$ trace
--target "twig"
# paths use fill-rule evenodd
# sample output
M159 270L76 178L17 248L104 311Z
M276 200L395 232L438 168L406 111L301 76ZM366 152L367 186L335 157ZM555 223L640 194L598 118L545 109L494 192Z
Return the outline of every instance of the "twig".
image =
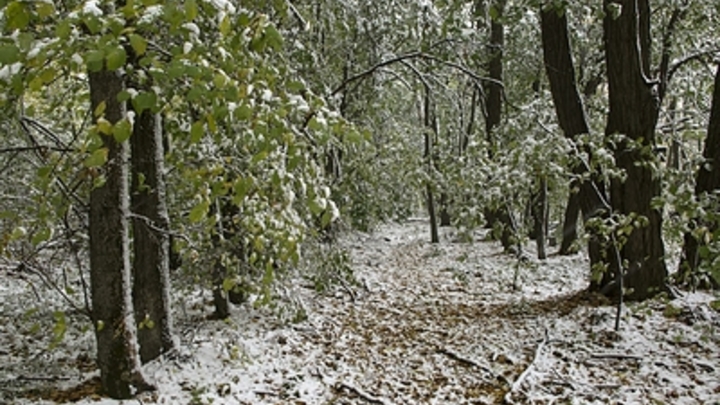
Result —
M16 380L21 381L67 381L71 379L70 377L52 376L44 377L46 376L31 376L19 375L16 379Z
M512 394L520 389L522 384L529 374L535 364L539 358L541 353L548 341L548 331L549 330L545 329L545 335L542 341L537 346L533 360L513 383L510 390L506 394L504 397L504 402L508 404L513 404L514 402L512 399Z
M366 401L373 404L388 405L392 403L386 400L386 399L372 395L366 392L360 388L345 382L337 382L338 388L344 388L365 400Z
M467 365L471 367L475 367L484 371L489 374L494 375L493 371L487 367L482 365L471 359L463 357L456 353L446 348L441 347L437 349L437 353L443 354L461 363L462 364Z
M643 357L641 356L621 354L622 353L595 353L591 354L591 358L600 359L610 359L631 360L635 360L640 361Z

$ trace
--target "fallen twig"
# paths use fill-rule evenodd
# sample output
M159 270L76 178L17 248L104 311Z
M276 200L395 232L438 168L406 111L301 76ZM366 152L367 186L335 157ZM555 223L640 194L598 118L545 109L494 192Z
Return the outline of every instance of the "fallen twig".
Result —
M591 354L591 358L600 359L610 359L631 360L642 360L641 356L621 354L622 353L595 353Z
M365 400L370 403L384 405L388 405L392 403L383 398L375 396L366 392L360 388L345 382L338 382L338 388L344 388Z
M454 352L446 348L437 348L437 352L445 355L465 365L478 368L484 371L489 374L493 375L494 373L487 367L482 365L471 359L465 358Z
M504 402L508 404L514 404L514 401L512 399L512 394L520 389L522 384L529 374L535 363L537 362L544 347L548 341L548 331L549 330L545 329L545 335L542 341L538 345L535 352L534 358L526 368L515 381L512 385L509 391L505 394L504 398Z
M16 379L16 380L21 381L67 381L71 379L70 377L52 376L31 376L19 375Z

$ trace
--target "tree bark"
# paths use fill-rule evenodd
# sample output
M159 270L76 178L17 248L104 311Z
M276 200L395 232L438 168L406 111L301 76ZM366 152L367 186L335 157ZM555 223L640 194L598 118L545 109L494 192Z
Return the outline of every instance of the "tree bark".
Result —
M131 142L132 186L132 208L136 216L133 221L134 254L133 269L133 301L136 319L139 323L138 335L141 359L143 363L153 360L161 354L173 348L173 321L171 311L169 272L170 246L169 235L169 219L166 204L166 189L164 177L164 153L160 115L147 109L136 115Z
M578 89L569 38L566 14L552 7L542 9L541 16L541 30L544 61L559 124L566 137L574 140L578 135L590 133L583 102ZM578 204L585 223L592 218L602 214L604 206L603 201L607 202L604 184L598 180L598 175L591 173L589 179L579 180L577 195L571 193L565 215L561 252L568 252L577 233L577 210L573 203ZM602 265L605 255L602 248L599 236L590 229L585 230L591 233L588 245L591 269ZM576 178L584 179L591 169L588 162L580 162L572 167ZM592 151L585 150L586 154L591 155Z
M703 154L704 162L699 168L696 179L695 193L698 199L702 199L720 189L720 65L718 65L715 77L711 111ZM679 269L679 275L682 281L688 282L695 278L700 262L698 251L700 244L690 231L684 237L684 247ZM718 280L710 278L706 283L699 279L696 280L700 288L718 287ZM719 224L715 222L704 222L699 218L695 220L708 227L708 232L715 233Z
M657 159L652 152L655 142L655 131L660 105L659 82L649 79L650 66L650 9L648 0L605 0L604 36L609 92L609 111L606 128L606 137L620 134L637 143L639 147L633 147L627 142L620 142L614 151L617 166L625 171L626 180L616 178L611 181L611 201L614 212L624 215L636 214L647 219L647 225L634 227L621 251L621 257L629 266L625 269L618 269L615 261L611 261L612 276L624 275L623 283L628 292L627 299L642 300L666 289L667 270L664 260L664 247L662 239L662 216L659 210L651 206L652 199L660 195L660 177L654 173L652 167ZM619 16L614 15L610 7L619 7ZM605 292L616 293L616 289Z
M431 91L429 86L425 83L424 109L423 109L425 132L425 145L424 156L428 171L428 178L426 186L426 191L427 205L430 223L431 243L439 243L439 237L437 217L432 185L433 178L432 174L435 168L433 153L433 147L434 141L433 136L437 136L437 131L432 102L431 97Z
M131 278L128 231L128 208L129 200L127 159L128 155L128 143L117 143L112 136L100 135L107 152L107 162L103 167L105 182L91 191L89 224L90 230L90 261L92 312L97 342L97 359L103 391L112 398L128 399L136 392L151 388L141 373L136 336L136 326L133 310L131 292ZM114 124L125 117L126 112L123 104L117 101L117 95L123 90L123 80L117 72L102 70L88 73L90 87L91 111L97 111L101 104L105 105L104 113L105 119Z
M534 205L534 214L533 212L534 222L533 227L535 232L538 259L547 259L546 246L548 223L549 218L548 217L549 212L548 208L547 187L547 179L543 176L539 182L539 188L537 198Z
M562 239L558 254L563 255L569 255L577 253L578 249L574 245L578 238L577 225L580 213L580 198L579 190L574 191L576 181L571 181L571 189L565 209L562 230Z

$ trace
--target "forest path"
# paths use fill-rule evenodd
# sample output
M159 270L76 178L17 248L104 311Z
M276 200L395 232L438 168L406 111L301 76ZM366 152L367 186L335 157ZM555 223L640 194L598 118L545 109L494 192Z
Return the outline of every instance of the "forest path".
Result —
M356 235L345 242L352 252L357 277L366 288L353 299L344 294L329 298L311 309L310 321L317 333L306 337L310 342L323 348L316 373L333 390L335 403L434 404L477 404L545 402L579 400L583 403L610 403L629 398L644 403L663 391L660 375L669 371L673 378L688 379L682 368L674 370L665 348L637 344L649 325L633 325L630 332L617 334L612 331L614 308L590 301L581 291L587 284L587 263L579 256L522 261L502 254L498 243L454 243L455 234L446 229L440 244L430 244L426 222L413 222L402 225L387 225L371 235ZM707 381L709 390L720 389L720 381L714 384L708 368L700 365L692 368L700 375L689 378ZM642 360L649 355L661 360L663 372L647 368ZM624 323L634 323L627 310ZM712 356L710 346L702 352ZM665 324L658 332L672 328ZM679 363L693 364L692 358Z

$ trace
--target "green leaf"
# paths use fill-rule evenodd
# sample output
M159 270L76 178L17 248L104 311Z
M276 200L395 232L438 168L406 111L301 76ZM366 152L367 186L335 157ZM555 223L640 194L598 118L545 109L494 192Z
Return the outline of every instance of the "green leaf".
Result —
M94 113L94 117L101 117L104 113L106 109L107 105L105 100L102 100L95 109Z
M492 5L489 7L488 14L492 21L496 21L500 16L500 12L497 8L496 6Z
M195 143L199 142L202 138L204 133L204 125L202 121L197 121L192 124L190 132L190 141L191 143Z
M238 178L235 182L233 186L234 195L233 198L233 204L240 205L243 201L248 192L253 184L253 177L246 177L244 178Z
M20 51L18 47L13 44L4 44L0 46L0 65L8 65L20 61Z
M206 216L209 210L209 202L205 200L194 206L189 214L189 219L191 223L198 223L202 221Z
M95 34L99 33L102 28L102 22L96 16L92 15L85 15L83 21L83 22L91 34Z
M128 118L125 118L115 124L112 129L112 134L117 143L122 143L126 141L130 138L133 128Z
M62 20L56 25L55 30L55 34L58 38L62 40L66 40L69 38L72 31L72 26L69 20Z
M31 242L34 246L38 246L41 243L46 241L50 239L53 233L51 228L43 228L36 232L33 236Z
M36 6L36 11L38 16L42 19L49 17L55 13L55 8L53 3L51 2L38 2Z
M282 36L274 26L272 24L266 28L265 32L265 36L266 44L276 51L280 51L283 44L283 40Z
M94 167L99 167L103 165L107 162L108 149L103 147L96 150L87 158L86 158L84 162L84 166L89 168Z
M130 34L128 37L130 43L136 55L139 56L143 55L146 52L148 43L143 37L137 34Z
M106 119L102 117L97 120L97 130L102 134L106 135L110 135L111 134L113 129L113 125Z
M185 15L187 21L191 21L195 19L197 17L198 13L198 6L195 0L186 0L184 5Z
M125 50L121 47L114 48L108 53L106 58L107 62L107 69L111 71L117 70L125 65L127 58Z
M241 106L236 109L235 110L233 114L239 120L245 121L250 119L252 116L252 108L247 104L242 104Z
M219 27L220 33L224 36L225 36L230 32L231 28L231 24L229 14L226 14L220 23Z
M132 101L134 110L139 114L143 112L144 110L149 109L152 111L156 105L157 101L157 95L152 91L143 91L138 94L134 97Z
M27 27L30 21L30 13L27 9L24 1L14 1L9 4L5 9L6 23L7 24L6 28L9 30L15 30L13 29L21 30Z
M255 164L260 162L268 157L269 153L268 151L264 150L262 151L261 151L255 155L254 155L252 159L252 163Z
M88 68L91 72L97 72L103 69L104 59L105 61L105 53L101 50L92 50L86 54L85 60Z
M316 116L314 116L309 120L308 124L308 128L315 131L323 129L323 126L319 121Z
M235 287L236 283L234 279L230 278L226 278L223 280L222 287L225 292L227 292L231 290Z

